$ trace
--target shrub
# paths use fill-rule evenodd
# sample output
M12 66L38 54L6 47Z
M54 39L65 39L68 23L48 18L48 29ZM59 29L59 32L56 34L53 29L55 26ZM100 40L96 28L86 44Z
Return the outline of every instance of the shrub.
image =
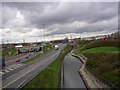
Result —
M120 43L120 39L116 39L112 40L110 39L106 39L108 40L98 40L91 42L87 44L86 44L84 49L94 48L95 47L106 46L110 46L119 47Z
M120 53L108 53L110 54L106 53L88 53L90 54L85 53L85 56L87 56L88 60L86 64L86 67L101 80L110 86L115 87L120 87L120 84L118 80L120 80L120 62L118 54L119 56L120 54Z

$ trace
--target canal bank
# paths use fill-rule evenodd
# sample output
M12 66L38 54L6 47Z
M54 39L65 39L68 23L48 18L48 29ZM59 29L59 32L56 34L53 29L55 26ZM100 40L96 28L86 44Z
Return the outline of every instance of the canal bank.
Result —
M85 66L87 59L84 55L80 54L79 56L74 54L73 52L72 55L73 56L74 56L78 58L79 58L79 60L83 62L83 66L80 68L79 72L86 85L88 89L95 89L93 88L98 89L104 89L108 88L107 85L104 84L97 79L86 67L85 69Z

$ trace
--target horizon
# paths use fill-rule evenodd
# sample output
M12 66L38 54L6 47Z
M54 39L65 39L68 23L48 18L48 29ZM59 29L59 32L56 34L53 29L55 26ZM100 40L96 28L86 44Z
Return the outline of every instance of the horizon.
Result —
M0 30L1 34L0 36L1 40L5 43L9 42L10 43L22 42L24 38L26 42L33 42L37 41L39 42L44 41L48 41L62 39L67 38L65 37L72 38L76 38L80 37L84 38L85 37L89 37L101 35L108 35L118 31L118 3L116 2L2 2L2 5L0 4L2 7L2 29Z

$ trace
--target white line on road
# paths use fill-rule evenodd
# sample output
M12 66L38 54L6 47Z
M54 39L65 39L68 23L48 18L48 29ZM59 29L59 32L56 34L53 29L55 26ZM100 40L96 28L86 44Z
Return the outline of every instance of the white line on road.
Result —
M19 66L23 66L23 64L16 64Z
M17 69L17 67L15 65L14 67L10 67L13 69Z
M19 67L21 66L14 66L18 68Z
M9 68L7 69L12 71L14 69L11 68Z
M10 72L8 70L4 70L6 72Z
M4 74L4 72L0 72L0 74Z
M21 76L11 82L2 88L5 88L16 81L24 76L36 68L42 65L37 65L37 66L27 72Z
M16 81L24 76L35 69L40 66L43 66L41 65L37 65L37 66L31 69L27 72L16 79L4 86L3 88L5 88ZM59 53L61 50L58 52Z

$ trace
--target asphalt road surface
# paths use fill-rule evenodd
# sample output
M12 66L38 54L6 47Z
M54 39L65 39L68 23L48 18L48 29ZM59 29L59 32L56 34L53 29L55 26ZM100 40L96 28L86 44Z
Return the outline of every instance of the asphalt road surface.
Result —
M5 61L9 61L10 59L10 61L14 59L14 58L18 58L23 56L29 53L23 53L25 54L22 53L14 56L8 57L5 58Z
M5 67L11 66L11 65L16 64L16 59L19 58L21 61L24 61L27 56L29 56L29 58L31 58L37 55L37 54L39 54L40 52L36 52L34 53L34 52L30 52L30 53L24 53L24 54L20 54L13 57L10 57L10 58L5 58ZM30 56L29 56L30 55Z
M23 85L29 81L36 75L46 68L48 65L52 63L59 54L61 50L65 45L59 45L59 49L57 50L53 50L47 54L40 58L34 61L24 65L21 67L17 69L13 70L12 71L2 75L2 87L5 88L17 88Z
M63 82L64 83L63 88L86 88L86 87L82 79L79 74L79 72L78 72L82 65L82 63L78 58L71 56L71 53L68 53L65 57L63 63L63 70L64 68L63 73L63 79L64 77Z

